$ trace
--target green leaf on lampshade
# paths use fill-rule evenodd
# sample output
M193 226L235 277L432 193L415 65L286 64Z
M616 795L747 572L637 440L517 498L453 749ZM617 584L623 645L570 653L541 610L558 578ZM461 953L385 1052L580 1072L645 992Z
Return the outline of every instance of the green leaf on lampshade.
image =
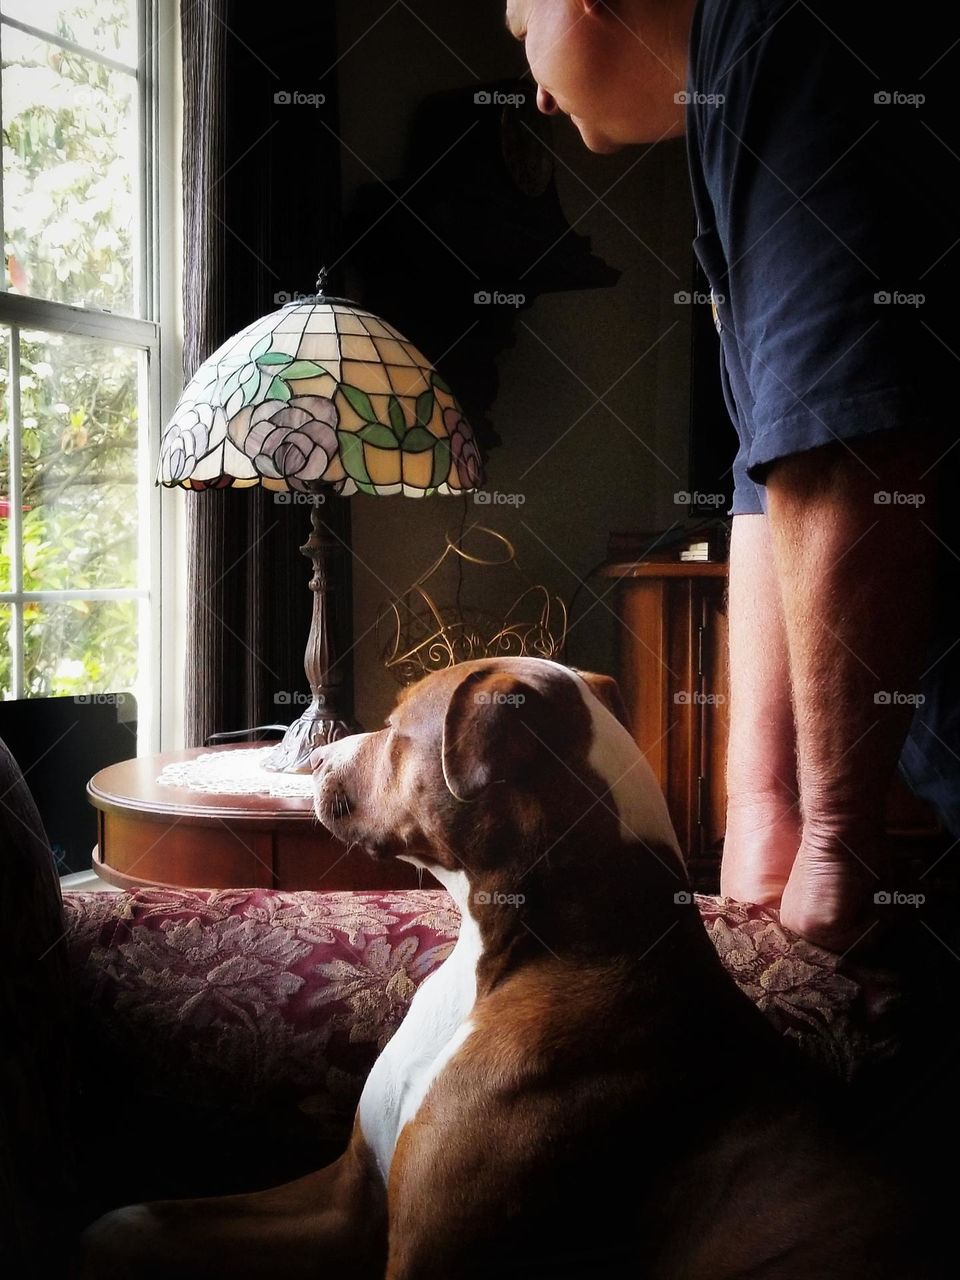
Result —
M262 366L270 366L292 363L292 357L288 354L280 352L268 352L265 354L257 357L257 363Z
M433 389L429 388L423 392L417 397L416 404L416 420L423 428L432 419L434 409L435 397Z
M363 421L370 423L378 420L368 396L365 392L360 389L341 382L340 388L346 400Z
M291 398L292 392L287 384L280 377L274 377L270 385L267 395L267 399L288 401Z
M450 470L451 452L449 443L447 439L439 439L435 451L431 479L431 486L437 486L446 481Z
M393 432L397 439L402 441L407 431L407 426L404 413L399 401L395 395L391 394L388 401L388 412Z
M426 451L434 447L438 441L438 437L421 426L415 426L408 431L404 438L402 446L404 452L417 453Z
M452 394L450 387L442 377L435 371L432 373L432 383L434 387L447 394Z
M398 449L400 445L396 437L390 429L380 423L372 423L365 426L355 433L366 443L385 449L392 450Z
M258 340L251 349L250 354L250 358L257 361L268 351L272 340L272 333L267 333Z
M309 360L295 360L283 372L283 377L289 380L323 375L327 372L321 365Z
M339 450L341 461L348 476L357 483L358 487L364 485L371 486L372 482L365 464L362 441L357 433L342 430L338 432ZM364 492L371 492L369 488Z

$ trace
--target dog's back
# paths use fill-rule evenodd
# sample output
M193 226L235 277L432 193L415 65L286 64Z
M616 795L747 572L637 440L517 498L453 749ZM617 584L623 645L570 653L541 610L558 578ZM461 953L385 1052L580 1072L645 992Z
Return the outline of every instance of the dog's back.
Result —
M936 1273L922 1259L923 1239L902 1188L865 1145L844 1089L825 1078L779 1035L725 973L692 907L655 957L623 949L577 962L534 948L476 1001L469 1036L436 1081L397 1145L390 1185L391 1276L542 1277L589 1280L637 1275L653 1280L867 1280L927 1280ZM663 1000L664 981L673 988L670 1001Z
M900 1186L863 1151L834 1090L777 1045L771 1047L764 1033L742 1035L727 1047L692 1037L685 1047L697 1054L686 1061L649 1052L653 1035L625 1036L602 1020L618 1011L600 1005L588 1031L590 1055L565 1053L568 1022L545 1052L550 1023L528 1038L517 1015L516 993L506 984L502 999L478 1010L472 1041L443 1073L397 1147L390 1203L395 1275L557 1277L645 1276L652 1280L809 1280L822 1277L906 1280L934 1275L920 1259L921 1243ZM633 1066L619 1056L635 1040Z

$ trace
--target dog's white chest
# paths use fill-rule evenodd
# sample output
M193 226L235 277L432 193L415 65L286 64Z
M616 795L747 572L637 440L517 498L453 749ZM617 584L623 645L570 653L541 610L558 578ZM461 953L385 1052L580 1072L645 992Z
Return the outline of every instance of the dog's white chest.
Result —
M463 872L445 874L444 883L460 907L462 917L459 938L449 958L421 984L412 1001L406 1017L377 1060L367 1080L359 1104L360 1127L386 1183L396 1143L405 1124L415 1116L429 1088L470 1033L470 1015L476 999L476 968L481 950L480 932L468 908L468 880Z

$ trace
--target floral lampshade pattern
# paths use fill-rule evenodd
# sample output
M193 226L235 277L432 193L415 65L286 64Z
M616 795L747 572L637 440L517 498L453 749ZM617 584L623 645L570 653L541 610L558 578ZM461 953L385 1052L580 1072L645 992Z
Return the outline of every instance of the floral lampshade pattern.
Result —
M472 431L454 395L423 355L388 323L348 303L329 301L293 303L254 322L227 342L205 361L186 387L161 441L159 483L198 489L261 485L276 490L303 490L320 481L341 493L428 495L471 491L483 483L482 464Z

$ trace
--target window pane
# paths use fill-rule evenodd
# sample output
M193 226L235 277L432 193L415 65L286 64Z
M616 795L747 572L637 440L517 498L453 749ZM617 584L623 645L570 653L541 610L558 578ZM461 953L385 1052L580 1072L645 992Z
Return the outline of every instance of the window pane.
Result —
M136 682L138 659L137 635L138 602L133 600L99 602L83 601L28 603L23 604L24 652L24 697L127 691L132 690Z
M10 416L8 371L9 367L10 331L6 326L0 326L0 591L12 590L12 582L10 564L11 551L10 542L10 504L11 500L9 458L10 432Z
M137 39L136 0L76 0L72 3L61 0L0 0L0 13L125 63L135 65L137 61Z
M20 368L23 534L23 587L26 591L137 587L138 468L147 462L140 457L138 402L143 357L137 350L79 336L25 330L21 332Z
M0 603L0 699L8 700L16 696L16 692L13 687L13 609L11 605L4 603Z
M138 156L136 79L7 26L3 27L3 70L2 74L4 219L8 284L13 292L125 314L134 314L137 252L136 183Z

